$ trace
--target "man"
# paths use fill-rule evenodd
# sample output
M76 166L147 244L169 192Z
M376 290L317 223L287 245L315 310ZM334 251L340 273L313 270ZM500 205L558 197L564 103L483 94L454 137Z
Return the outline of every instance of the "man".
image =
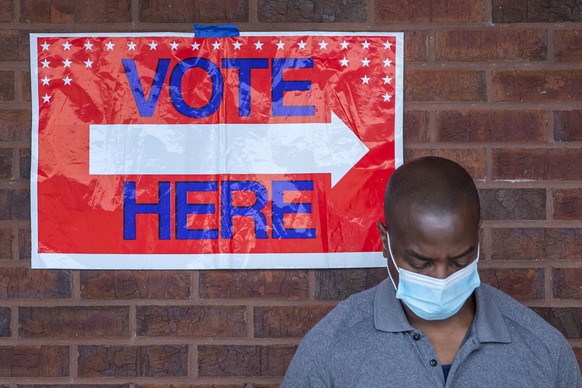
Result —
M444 158L426 157L411 162L397 169L390 179L385 196L385 225L378 223L384 254L387 260L389 278L370 290L357 294L342 302L307 334L301 343L284 379L282 387L511 387L582 387L580 372L571 348L563 336L536 314L507 295L487 285L480 285L478 273L480 213L478 192L469 174L458 164Z

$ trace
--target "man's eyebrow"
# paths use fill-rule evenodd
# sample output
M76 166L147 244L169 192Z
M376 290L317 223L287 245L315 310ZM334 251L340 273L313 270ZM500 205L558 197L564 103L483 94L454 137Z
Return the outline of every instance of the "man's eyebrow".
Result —
M420 254L412 250L406 250L405 253L409 256L411 256L417 259L425 261L433 261L436 259L428 257L427 257ZM471 252L475 250L475 246L471 246L465 251L461 253L460 254L450 258L447 259L449 260L456 260L461 258L465 256Z

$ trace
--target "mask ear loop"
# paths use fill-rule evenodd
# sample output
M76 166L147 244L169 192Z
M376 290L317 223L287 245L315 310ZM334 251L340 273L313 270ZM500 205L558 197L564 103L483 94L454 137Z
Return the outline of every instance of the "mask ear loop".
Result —
M390 237L388 232L386 233L387 239L388 249L390 257L398 273L399 272L400 272L398 267L395 261L391 248ZM391 281L393 285L395 290L397 290L397 286L396 286L394 281L389 267L389 263L387 263L387 270Z

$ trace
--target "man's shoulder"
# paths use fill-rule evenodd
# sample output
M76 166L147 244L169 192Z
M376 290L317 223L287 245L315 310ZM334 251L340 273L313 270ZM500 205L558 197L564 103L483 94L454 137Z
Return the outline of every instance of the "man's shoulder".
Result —
M341 302L312 329L308 335L320 337L324 335L330 339L338 338L349 332L365 321L373 320L374 314L374 301L376 292L378 285L369 289L352 295L345 300Z
M493 300L508 325L516 330L527 332L534 336L551 347L566 344L566 340L559 331L545 320L537 313L531 309L504 292L488 285L482 285L483 290L486 295Z

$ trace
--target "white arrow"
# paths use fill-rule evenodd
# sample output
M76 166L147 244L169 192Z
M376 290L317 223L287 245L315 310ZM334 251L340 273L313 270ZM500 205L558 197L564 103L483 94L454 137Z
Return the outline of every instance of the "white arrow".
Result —
M369 150L343 121L332 112L331 123L224 124L128 124L90 125L90 143L89 156L90 174L113 175L159 175L276 174L330 173L333 187Z

